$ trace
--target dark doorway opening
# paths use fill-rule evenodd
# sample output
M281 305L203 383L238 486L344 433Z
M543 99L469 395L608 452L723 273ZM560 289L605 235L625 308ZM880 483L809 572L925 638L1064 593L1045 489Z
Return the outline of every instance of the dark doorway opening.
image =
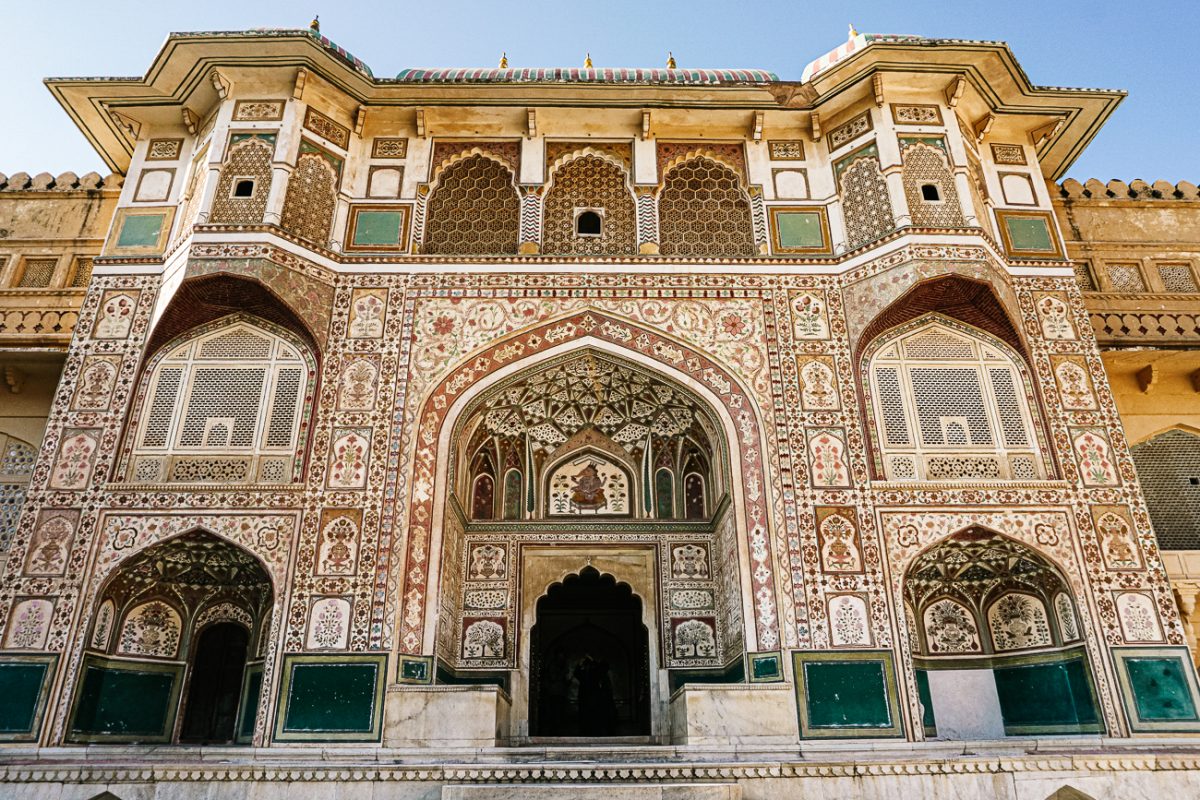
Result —
M249 635L245 628L235 623L217 623L203 630L197 639L193 661L192 674L185 707L185 717L180 736L180 742L205 743L232 743L235 738L235 729L247 654Z
M642 619L642 605L629 586L589 567L553 586L537 603L537 620L531 632L530 735L536 737L614 737L649 736L650 730L649 636Z

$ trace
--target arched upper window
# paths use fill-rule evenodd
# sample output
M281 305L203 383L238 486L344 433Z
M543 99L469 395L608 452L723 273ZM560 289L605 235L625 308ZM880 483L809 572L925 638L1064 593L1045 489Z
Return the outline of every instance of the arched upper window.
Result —
M890 480L1034 480L1046 478L1046 468L1031 412L1030 393L1021 362L1007 346L978 330L939 317L916 322L874 344L866 356L869 388L877 444L882 456L883 474Z
M498 161L476 153L444 168L438 175L427 205L424 239L425 252L433 254L472 255L517 254L520 220L520 201L510 169Z
M1185 430L1173 429L1133 446L1131 450L1159 548L1166 550L1200 550L1200 527L1197 522L1200 518L1200 436Z
M11 538L15 532L18 519L37 454L37 448L17 438L0 434L0 553L7 552Z
M628 184L628 176L622 167L598 155L585 155L558 166L552 174L552 181L544 203L542 252L548 255L628 255L636 252L636 216L633 196Z
M287 483L299 479L304 409L310 404L315 366L309 350L281 331L243 319L225 320L166 348L146 373L144 401L132 427L133 459L129 479L137 482L232 483Z
M733 257L752 256L756 254L750 203L739 175L732 169L710 158L698 156L681 163L665 173L659 199L660 233L660 253L666 256Z

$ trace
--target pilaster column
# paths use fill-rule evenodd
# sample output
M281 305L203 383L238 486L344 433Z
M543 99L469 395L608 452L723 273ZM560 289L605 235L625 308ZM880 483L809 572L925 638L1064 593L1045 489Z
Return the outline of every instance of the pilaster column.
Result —
M658 255L660 251L659 240L659 226L657 202L657 185L635 185L636 204L638 255Z
M542 222L542 195L545 188L544 184L521 185L520 233L519 254L524 255L536 255L540 253Z

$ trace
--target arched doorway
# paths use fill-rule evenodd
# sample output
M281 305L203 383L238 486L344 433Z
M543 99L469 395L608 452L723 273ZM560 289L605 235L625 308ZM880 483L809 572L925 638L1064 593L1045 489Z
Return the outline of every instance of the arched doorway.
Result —
M237 716L250 633L242 625L232 622L222 622L209 627L198 635L192 663L191 675L185 705L185 716L179 739L183 742L206 743L231 743L235 740Z
M69 742L129 742L250 743L257 714L268 622L273 603L272 580L258 559L248 551L207 531L197 530L152 545L125 560L104 586L92 621L68 733Z
M537 620L531 631L530 732L533 737L584 737L593 738L650 735L650 679L648 631L642 621L642 603L629 586L589 567L553 586L537 603Z

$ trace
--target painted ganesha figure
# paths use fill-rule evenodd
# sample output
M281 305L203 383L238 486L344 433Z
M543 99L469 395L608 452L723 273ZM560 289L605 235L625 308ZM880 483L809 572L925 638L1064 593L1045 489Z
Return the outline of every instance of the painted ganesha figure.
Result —
M573 478L574 484L572 488L571 501L573 509L597 511L606 507L608 502L604 490L608 480L608 476L600 476L595 462L590 462Z

